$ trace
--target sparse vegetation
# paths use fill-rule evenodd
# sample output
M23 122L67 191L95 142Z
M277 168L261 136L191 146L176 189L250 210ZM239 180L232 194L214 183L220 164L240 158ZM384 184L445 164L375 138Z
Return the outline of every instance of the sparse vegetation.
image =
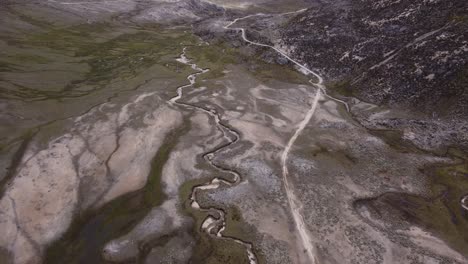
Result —
M100 263L104 261L101 258L101 251L105 243L111 240L127 233L146 216L151 209L159 205L164 201L165 197L161 183L161 178L163 167L169 157L171 151L177 143L180 136L190 128L186 125L178 128L169 135L154 157L151 166L151 170L146 183L145 187L137 191L123 195L105 205L101 208L97 210L91 210L76 217L74 221L66 234L47 249L45 263L81 263L84 261L88 263Z

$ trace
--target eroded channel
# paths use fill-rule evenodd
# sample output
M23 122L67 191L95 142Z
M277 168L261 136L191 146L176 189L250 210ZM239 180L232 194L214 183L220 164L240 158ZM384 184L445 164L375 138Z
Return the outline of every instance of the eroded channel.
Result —
M191 207L196 210L208 213L200 228L204 232L213 237L229 240L239 244L246 248L250 264L257 264L257 258L253 251L253 244L236 238L223 235L223 232L226 228L225 212L221 209L208 207L202 207L197 200L197 192L205 190L217 189L224 185L230 187L240 184L242 180L240 174L233 170L219 166L213 162L214 156L220 151L236 143L240 138L239 133L227 125L222 123L220 116L215 110L211 110L198 106L178 101L182 98L184 89L191 87L195 84L198 75L208 72L210 69L202 69L195 63L191 63L186 56L186 47L177 61L190 66L196 73L192 74L187 77L189 84L182 86L177 89L177 95L170 100L170 103L184 107L193 108L206 113L214 119L216 124L223 135L227 142L203 155L203 159L209 164L217 170L221 172L231 174L233 177L232 181L219 178L215 178L205 183L193 187L190 196Z
M100 263L103 261L102 256L104 246L109 241L125 234L132 230L153 208L162 204L167 197L163 192L160 184L164 165L167 161L171 152L178 142L179 138L190 128L186 126L181 126L172 131L165 140L163 144L153 158L151 164L151 169L146 184L142 189L125 194L111 201L98 210L91 210L75 218L68 230L63 237L55 242L46 250L45 255L44 263ZM143 242L138 258L142 260L151 248Z

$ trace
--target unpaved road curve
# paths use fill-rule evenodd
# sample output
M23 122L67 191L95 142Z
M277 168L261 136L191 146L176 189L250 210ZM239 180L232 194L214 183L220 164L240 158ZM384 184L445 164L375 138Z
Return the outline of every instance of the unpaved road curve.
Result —
M202 224L201 229L208 234L217 237L217 238L229 240L244 246L246 249L250 264L257 264L257 258L254 253L252 244L236 238L224 236L222 233L226 228L225 213L223 210L215 208L205 208L201 207L197 200L197 192L203 190L216 189L222 186L222 185L232 187L241 183L241 176L235 171L221 167L212 162L213 157L220 151L225 148L230 146L238 141L240 137L239 133L221 122L219 114L217 114L215 110L211 110L191 104L181 102L177 102L182 98L184 88L192 87L195 82L198 75L208 72L210 69L201 69L194 63L190 63L189 59L186 56L186 47L180 57L177 61L191 66L191 68L197 71L197 72L188 76L189 84L181 86L177 89L177 95L169 101L172 104L193 108L206 113L214 119L216 124L222 133L227 142L211 151L208 152L203 155L204 160L219 171L231 174L233 177L233 182L218 178L215 178L203 184L194 187L190 196L191 206L193 209L208 213L213 213L219 217L217 218L210 216L207 217Z
M323 78L317 73L311 70L302 64L293 59L284 52L273 46L249 40L246 36L246 30L240 27L232 28L230 27L239 21L256 16L264 16L260 13L238 18L227 24L223 29L230 30L236 30L241 32L241 35L244 41L253 45L270 48L274 50L297 66L304 73L313 75L317 81L309 80L310 83L317 88L312 100L310 108L301 122L300 122L293 135L289 140L281 156L281 161L283 181L289 206L298 232L303 246L306 252L309 263L316 263L315 251L312 237L306 226L303 215L301 213L302 203L295 194L293 185L289 178L289 174L287 164L288 157L291 149L297 139L307 125L309 123L315 112L320 98L322 97L322 93L326 96L345 105L346 108L349 112L349 108L346 102L332 97L326 94L326 88L323 83ZM297 11L279 14L280 15L285 15L303 12L306 9L302 9Z
M231 26L239 21L247 19L256 16L265 16L269 14L257 13L258 14L253 14L243 17L235 19L227 24L223 29L230 30L236 30L241 32L241 35L244 41L253 45L257 46L270 48L274 50L294 64L299 67L299 69L304 73L313 75L317 79L317 83L312 80L309 81L310 83L321 90L324 95L330 99L340 103L344 105L349 113L349 105L344 101L337 98L331 96L327 94L325 85L323 84L324 80L319 74L311 70L307 67L292 58L283 51L273 46L261 43L256 42L249 40L246 36L246 29L238 27L232 28ZM307 9L300 9L300 10L278 14L276 15L287 15L299 13L303 12Z

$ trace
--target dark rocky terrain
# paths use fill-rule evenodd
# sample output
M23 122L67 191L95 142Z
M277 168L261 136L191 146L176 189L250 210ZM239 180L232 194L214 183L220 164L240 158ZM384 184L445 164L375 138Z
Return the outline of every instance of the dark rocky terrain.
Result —
M318 5L300 14L281 26L282 44L288 46L294 56L326 75L331 87L346 95L352 95L369 102L397 107L404 107L438 117L467 119L468 112L468 2L463 0L417 0L341 0L339 1L323 1Z

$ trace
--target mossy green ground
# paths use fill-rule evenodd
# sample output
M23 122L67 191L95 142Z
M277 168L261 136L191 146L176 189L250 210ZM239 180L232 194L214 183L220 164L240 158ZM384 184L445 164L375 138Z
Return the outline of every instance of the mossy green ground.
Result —
M213 79L222 77L229 64L240 65L244 66L247 69L261 81L268 81L272 79L279 80L284 82L300 84L308 84L308 78L299 72L288 66L279 65L275 63L270 64L255 56L248 55L245 50L232 47L224 42L220 41L220 42L210 44L210 46L200 46L192 47L187 50L187 56L195 61L197 65L203 68L209 68L211 71L203 75L203 79Z
M460 164L431 168L427 169L427 173L430 181L430 190L432 195L430 199L426 199L414 197L410 198L420 205L414 210L414 214L418 223L437 234L448 242L452 246L460 252L468 252L468 212L462 208L460 202L463 196L468 195L468 160L464 159Z
M423 153L424 151L420 149L409 141L403 139L403 132L399 130L368 130L371 134L384 140L388 145L402 153Z
M327 88L329 88L330 89L332 93L337 93L337 94L349 97L353 96L353 92L350 86L350 83L352 83L348 80L339 80L341 81L330 82L326 84Z
M427 195L423 196L419 196L410 194L394 193L387 193L373 201L378 203L379 210L391 211L393 215L403 220L421 227L425 230L433 233L438 237L444 240L454 249L463 254L468 252L468 212L462 208L460 201L464 196L468 194L468 162L466 159L455 165L432 166L423 170L428 177L428 183L429 189Z

